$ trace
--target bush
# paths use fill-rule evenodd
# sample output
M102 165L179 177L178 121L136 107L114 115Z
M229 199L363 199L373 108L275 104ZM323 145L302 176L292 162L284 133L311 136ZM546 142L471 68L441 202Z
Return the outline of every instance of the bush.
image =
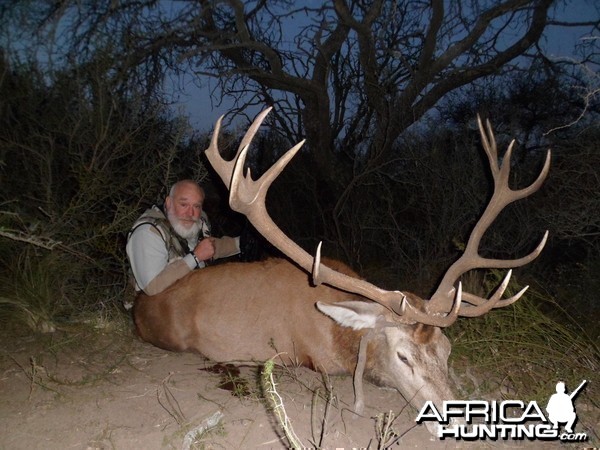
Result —
M124 249L127 231L138 215L148 206L164 197L169 185L183 175L202 178L207 174L201 164L190 161L198 156L190 149L195 145L185 121L169 117L163 105L140 101L135 93L123 93L113 88L106 72L110 70L110 61L98 60L97 65L43 76L32 64L10 68L6 60L0 62L0 121L4 124L0 129L0 244L4 249L2 275L7 282L3 294L2 310L18 311L29 319L23 321L35 329L51 327L52 317L72 317L75 311L103 310L120 305L128 286L128 269Z

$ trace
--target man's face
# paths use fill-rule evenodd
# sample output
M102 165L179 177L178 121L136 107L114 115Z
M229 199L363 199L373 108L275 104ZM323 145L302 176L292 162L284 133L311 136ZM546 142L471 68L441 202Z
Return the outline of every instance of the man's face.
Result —
M172 196L167 197L165 203L168 218L177 233L186 239L192 237L197 234L200 228L200 219L202 211L202 206L204 198L203 194L197 185L190 183L180 183L176 188Z

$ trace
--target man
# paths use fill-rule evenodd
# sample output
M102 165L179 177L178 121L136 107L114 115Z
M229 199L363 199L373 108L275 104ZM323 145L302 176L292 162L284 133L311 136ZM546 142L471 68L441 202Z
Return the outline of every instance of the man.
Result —
M173 185L164 203L164 213L159 207L154 206L146 211L134 224L129 234L126 249L136 285L136 292L141 290L150 295L158 294L194 269L204 268L209 260L235 255L240 252L239 238L225 237L219 239L210 236L210 225L202 208L205 195L201 187L192 180L182 180Z

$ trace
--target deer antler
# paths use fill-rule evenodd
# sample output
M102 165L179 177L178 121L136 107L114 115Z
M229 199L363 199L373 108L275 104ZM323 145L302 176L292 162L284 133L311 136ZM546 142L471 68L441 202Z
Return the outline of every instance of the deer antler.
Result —
M488 159L494 182L494 192L485 210L470 235L465 249L461 257L449 267L427 306L427 311L433 313L448 311L453 300L454 292L454 285L461 275L473 269L480 268L514 268L522 266L530 262L540 254L546 242L548 235L547 230L537 247L528 255L518 259L506 260L484 258L479 255L478 250L483 235L499 214L508 204L531 195L539 189L549 172L551 153L548 149L543 168L535 181L528 187L518 190L512 190L509 186L509 180L512 150L516 140L511 141L499 167L497 147L492 127L488 119L485 128L479 115L477 119L484 149ZM528 288L528 286L509 299L500 300L513 271L509 271L504 280L492 297L488 300L466 292L462 293L465 302L459 311L459 315L472 317L484 314L491 309L510 305L519 299Z
M259 114L244 137L233 160L227 161L222 158L218 149L218 138L222 117L216 123L210 145L205 152L210 163L230 190L229 204L232 209L245 215L261 235L288 257L309 273L316 267L313 283L317 284L324 283L340 289L358 294L382 304L397 314L400 322L413 323L417 320L406 314L414 311L417 316L426 315L412 308L406 300L405 295L398 291L390 291L384 290L366 281L342 274L320 263L320 249L315 259L288 237L271 219L266 209L265 200L268 188L303 145L304 140L289 150L257 180L252 180L250 170L244 175L243 170L249 144L271 108L269 108Z
M252 179L250 170L244 175L244 165L249 145L271 108L268 108L259 114L245 135L233 160L227 161L222 158L218 149L218 138L222 117L217 121L210 145L206 152L209 161L231 192L229 202L232 209L245 215L258 231L273 245L308 272L312 272L314 284L324 283L336 288L361 295L385 306L396 314L395 320L402 323L422 323L442 327L452 324L459 315L473 316L482 314L494 307L505 306L517 300L525 290L507 300L500 300L510 278L510 272L493 296L487 301L472 294L465 293L465 298L472 306L465 309L461 308L462 296L460 286L454 295L454 284L463 273L476 267L515 267L525 264L537 256L545 243L545 238L535 251L527 257L512 261L490 260L477 256L477 248L482 235L502 209L509 203L532 193L539 188L548 171L549 157L539 179L529 188L513 192L507 187L508 169L498 169L496 146L491 128L488 123L489 136L485 135L480 122L484 144L497 186L489 205L473 231L464 255L450 267L438 289L424 312L412 306L402 292L384 290L364 280L348 276L330 268L320 262L320 243L315 257L311 256L286 235L271 219L266 209L265 201L268 188L303 145L303 140L289 150L257 180ZM511 144L504 159L510 159Z

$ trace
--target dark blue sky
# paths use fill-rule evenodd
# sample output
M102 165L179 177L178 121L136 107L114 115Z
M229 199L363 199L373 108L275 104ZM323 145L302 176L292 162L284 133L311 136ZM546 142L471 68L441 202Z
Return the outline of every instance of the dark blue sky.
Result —
M214 123L220 115L227 113L229 105L225 103L219 107L211 105L208 89L198 89L194 84L191 77L183 80L185 93L180 96L177 107L185 114L189 114L192 126L201 131L211 130ZM572 28L549 26L545 36L546 41L544 45L548 56L552 58L572 58L574 49L577 43L586 38L590 39L589 32L589 27ZM600 21L600 7L595 0L574 0L566 7L560 7L556 12L556 20L568 22L588 22L594 20ZM595 37L600 40L600 35ZM205 80L208 84L211 80Z

